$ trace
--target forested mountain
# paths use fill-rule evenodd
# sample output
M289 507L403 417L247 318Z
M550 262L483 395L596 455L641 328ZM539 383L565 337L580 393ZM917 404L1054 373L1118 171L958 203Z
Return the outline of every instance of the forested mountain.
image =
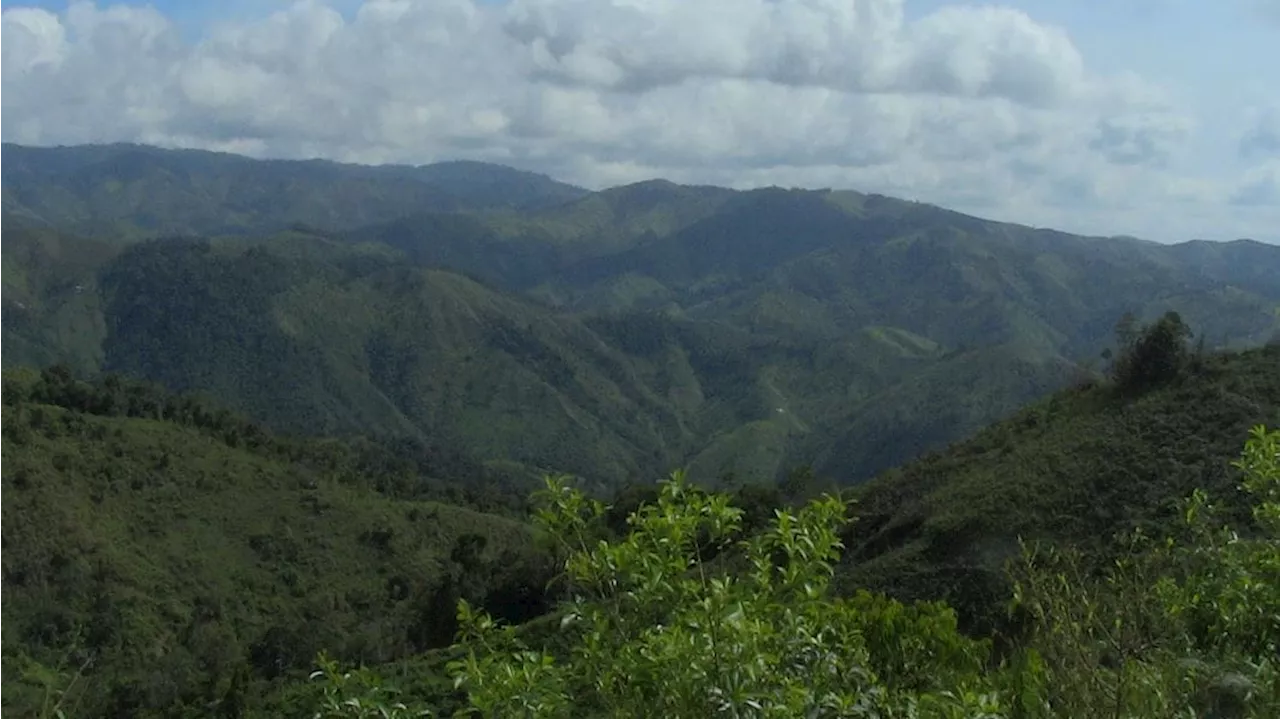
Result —
M804 462L851 483L964 436L1054 390L1091 375L1122 314L1148 320L1175 309L1210 347L1259 345L1280 331L1280 248L1249 242L1165 245L1122 238L1087 238L978 219L927 205L847 191L757 190L742 192L653 181L591 193L505 168L474 163L374 168L311 162L256 161L233 156L128 146L41 149L4 146L4 338L6 366L66 363L81 372L120 371L184 391L201 390L278 429L300 432L432 437L489 461L569 471L608 484L686 464L700 480L767 481Z
M424 166L355 166L325 161L257 161L235 155L192 150L168 150L133 144L37 148L3 144L3 212L94 237L123 239L182 234L211 235L274 232L298 224L324 229L348 229L426 210L447 211L502 208L532 209L581 197L586 191L539 175L483 163L450 162Z

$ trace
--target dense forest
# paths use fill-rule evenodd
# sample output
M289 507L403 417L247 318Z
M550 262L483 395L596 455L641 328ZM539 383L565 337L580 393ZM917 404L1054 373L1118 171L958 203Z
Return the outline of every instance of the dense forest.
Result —
M1035 717L1277 717L1280 703L1280 249L1254 242L1160 245L1123 238L1088 238L982 220L931 206L853 192L691 187L656 181L594 192L480 162L408 167L281 162L125 145L41 149L4 146L2 494L3 712L36 717Z

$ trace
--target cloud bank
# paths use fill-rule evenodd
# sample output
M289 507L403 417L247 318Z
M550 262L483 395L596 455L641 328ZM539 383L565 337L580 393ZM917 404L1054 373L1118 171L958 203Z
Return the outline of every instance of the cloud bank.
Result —
M1239 136L1239 154L1250 170L1234 180L1204 178L1189 169L1188 147L1197 130L1196 114L1175 102L1169 90L1137 76L1098 74L1066 32L1010 7L953 5L910 19L901 0L524 0L482 5L468 0L368 0L346 15L317 0L302 0L261 19L212 26L198 41L185 41L172 20L146 7L75 2L63 14L13 6L3 12L3 134L6 141L34 144L128 141L225 150L260 156L417 163L462 157L509 163L596 188L654 177L743 187L761 185L845 187L921 199L994 217L1089 232L1139 234L1162 240L1280 233L1275 157L1280 141L1277 113L1262 112Z

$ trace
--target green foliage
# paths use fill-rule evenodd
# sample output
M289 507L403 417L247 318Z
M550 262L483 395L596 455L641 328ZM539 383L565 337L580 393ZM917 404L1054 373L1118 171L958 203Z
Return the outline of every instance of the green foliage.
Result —
M176 536L144 543L147 560L128 554L139 537L104 533L126 500L109 490L71 521L50 510L77 506L65 492L45 508L29 499L58 482L6 464L5 542L24 553L6 552L6 630L22 638L21 650L6 642L5 709L43 716L152 715L181 716L392 717L435 716L455 705L442 672L463 692L456 715L551 717L733 716L1016 717L1272 717L1280 708L1280 590L1280 434L1257 427L1234 465L1240 490L1254 499L1248 525L1231 528L1233 514L1220 514L1203 490L1180 505L1180 532L1164 536L1130 532L1115 560L1103 567L1077 546L1027 542L1013 568L1013 613L1022 632L1001 638L1001 650L961 633L955 612L943 602L904 603L864 590L842 597L830 592L850 520L848 501L827 495L792 509L779 507L766 525L744 533L746 514L725 494L708 493L676 473L627 515L625 532L610 526L609 507L573 488L567 477L549 477L537 498L536 529L559 563L565 599L556 613L526 626L479 606L492 545L502 532L476 532L474 515L436 553L453 566L433 607L455 606L459 644L390 679L366 666L380 655L342 650L350 671L322 652L309 679L300 674L310 642L278 621L290 605L277 596L269 621L236 610L191 544L173 548L204 595L191 602L156 573ZM132 430L98 433L98 423L145 421L95 416L67 422L62 408L30 404L33 382L7 377L6 459L54 437L109 435L128 453ZM325 553L340 571L315 577L329 589L369 585L360 565L392 562L403 573L405 527L382 526L359 533L355 564L342 564L341 546L329 541ZM305 545L293 533L249 536L247 545L268 566L306 582ZM268 497L274 469L236 459L218 481L243 498L246 488ZM220 554L209 559L261 602L266 584ZM77 401L100 407L94 393L54 369L42 380ZM165 504L167 514L184 520L199 506L223 502L205 487L183 484L196 504ZM316 614L312 605L309 628L341 629L317 638L320 646L351 636L339 613ZM114 551L58 548L58 541L101 531ZM33 546L92 558L97 570L62 559L30 559ZM65 449L50 461L77 486L78 461ZM271 627L253 646L236 648L236 636L263 625ZM151 536L166 537L136 506L128 514ZM802 496L814 478L803 468L794 473L791 490ZM184 484L183 472L202 466L193 457L176 464L170 483ZM324 524L326 537L344 535L340 514ZM130 488L140 501L158 498L144 485ZM81 593L91 599L85 620L76 619ZM173 529L190 540L196 526L185 521ZM165 647L150 665L141 647ZM235 525L225 524L223 542L237 542ZM154 610L130 586L147 586ZM49 527L36 532L26 520L34 515ZM33 573L46 564L53 572L37 583ZM343 511L364 512L353 494ZM274 670L286 683L263 684ZM63 617L38 611L60 605ZM106 477L120 470L103 461ZM306 523L289 516L296 533Z
M17 716L135 716L240 716L256 711L284 685L302 678L318 650L326 649L343 662L385 663L450 643L456 630L455 605L461 597L517 623L546 612L551 567L523 523L446 503L450 500L502 507L478 487L468 490L420 473L431 462L402 447L278 437L201 400L110 377L93 384L75 380L64 368L4 374L3 474L4 612L3 712Z
M1280 252L1253 242L1156 246L1002 225L888 197L770 189L741 193L652 182L592 194L512 170L468 163L408 169L275 162L129 146L38 150L5 146L4 362L47 369L4 374L5 711L28 715L392 716L464 701L491 713L707 716L729 707L741 715L1044 716L1275 715L1277 630L1275 435L1258 433L1239 462L1243 493L1225 464L1247 426L1280 422L1280 358L1275 347L1232 356L1205 352L1206 330L1234 347L1276 334ZM554 586L569 598L548 616L550 565L525 524L462 508L522 516L524 483L546 467L574 473L593 491L685 464L694 480L635 486L609 508L554 481L536 519L565 569ZM848 523L844 501L816 496L940 447L1010 413L1012 418L858 490L859 523ZM1108 321L1124 306L1136 311L1121 327L1112 388L1075 364L1104 341ZM108 373L114 370L208 397L180 396ZM236 239L168 239L121 249L121 241L195 233ZM374 434L377 439L296 439L275 433ZM1071 383L1076 388L1014 414L1016 407ZM320 648L332 651L311 681L303 673ZM1001 569L1028 541L1012 583ZM996 654L960 632L991 633ZM1018 601L1013 618L999 616L1012 588ZM1188 324L1200 328L1200 348L1188 352ZM734 496L705 493L718 477ZM448 687L448 661L467 694ZM460 626L469 643L446 650Z
M1128 536L1128 552L1102 571L1092 572L1078 551L1028 548L1015 568L1014 609L1027 615L1032 632L1023 649L1043 661L1044 675L1039 686L1040 709L1053 716L1163 717L1167 716L1270 717L1280 712L1280 578L1280 527L1273 521L1280 504L1280 433L1257 426L1235 466L1243 472L1240 488L1252 496L1255 524L1246 536L1215 518L1207 493L1197 489L1183 504L1183 537L1149 538L1140 532Z
M736 543L743 515L722 495L710 495L688 486L679 472L661 486L657 499L630 514L630 534L615 541L596 538L605 507L572 489L560 478L548 478L537 523L559 547L573 595L562 610L560 649L538 647L465 602L459 603L461 657L449 664L458 685L467 691L471 715L542 717L736 716L1012 717L1273 717L1280 708L1280 674L1276 666L1280 587L1280 538L1275 521L1280 502L1280 434L1257 426L1235 466L1242 471L1241 488L1254 497L1255 532L1245 538L1211 521L1206 496L1198 491L1184 505L1185 538L1152 539L1139 532L1127 535L1127 552L1110 566L1094 572L1076 549L1027 544L1014 566L1013 611L1021 615L1028 632L995 663L986 643L967 639L957 630L954 614L943 604L904 605L863 591L845 600L826 594L848 505L833 497L815 500L795 513L780 509L768 530ZM715 572L703 558L706 552L736 545L744 561L741 571Z
M1109 370L1118 387L1123 390L1141 391L1175 379L1183 373L1190 358L1187 343L1191 336L1191 331L1177 312L1169 312L1140 331L1135 330L1133 315L1126 315L1117 328L1118 351Z
M795 511L778 510L770 528L745 540L739 538L743 513L730 505L728 496L700 492L678 472L662 484L656 503L644 505L629 517L630 533L620 540L592 539L593 528L606 510L557 478L549 478L536 522L561 549L572 598L564 607L561 629L573 638L564 657L526 645L512 627L502 627L464 602L458 607L466 656L451 665L476 714L514 716L704 717L721 715L771 717L820 716L989 716L998 710L999 700L979 679L985 647L958 634L953 613L939 604L906 607L885 598L862 594L847 601L829 596L827 589L840 551L839 529L846 521L846 503L829 495ZM732 548L741 551L744 573L714 572L703 557Z
M409 719L413 717L431 717L435 714L427 709L410 705L398 700L397 691L393 688L385 686L380 677L364 668L342 672L336 662L322 653L317 662L319 668L311 674L310 679L322 683L321 696L315 700L316 710L310 719Z
M218 243L167 241L135 246L102 271L107 330L102 368L148 379L180 391L201 391L281 432L330 435L359 434L427 438L476 460L512 460L529 468L554 467L610 483L630 474L661 467L692 438L661 396L644 382L622 354L607 347L576 319L551 314L455 275L418 269L314 238L305 252L284 240L248 248ZM523 421L533 413L543 418L538 424Z
M93 665L93 655L81 660L78 666L70 666L67 661L82 653L73 646L57 665L44 665L24 653L7 656L6 661L19 664L17 670L10 668L11 676L16 676L18 680L6 684L4 691L11 695L6 698L6 706L23 706L37 719L65 719L79 715L78 711L85 689L85 672ZM23 698L15 701L14 693Z
M92 371L100 365L105 330L97 287L97 273L117 252L111 245L69 235L44 226L31 226L6 214L3 227L3 262L0 273L3 277L3 321L0 328L3 338L5 367L22 365L39 366L63 362L82 372Z
M1188 568L1186 578L1166 577L1158 587L1165 604L1192 629L1191 634L1195 646L1226 656L1280 657L1280 431L1269 432L1257 426L1236 467L1244 474L1240 488L1254 499L1252 514L1255 527L1246 535L1221 520L1205 491L1197 491L1184 503L1184 520L1190 532L1190 548L1182 550L1179 557Z
M1238 455L1239 439L1258 423L1280 424L1280 348L1264 348L1236 354L1211 355L1198 365L1188 366L1179 380L1134 395L1103 384L1064 391L941 451L929 454L852 491L861 517L844 535L849 550L836 578L843 593L866 587L903 599L942 599L956 609L970 632L1010 631L1003 609L1010 587L1002 565L1020 553L1018 539L1076 548L1093 567L1128 550L1111 538L1138 527L1151 538L1180 533L1182 511L1175 503L1198 488L1223 499L1223 520L1239 526L1250 518L1240 500L1230 462Z

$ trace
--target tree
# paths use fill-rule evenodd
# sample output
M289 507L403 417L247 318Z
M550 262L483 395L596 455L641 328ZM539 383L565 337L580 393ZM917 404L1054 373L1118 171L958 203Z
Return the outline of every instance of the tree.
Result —
M728 496L703 493L677 473L662 484L657 501L642 507L630 516L631 533L623 539L588 541L606 510L558 478L548 478L536 522L560 547L572 597L562 608L561 628L569 649L559 653L526 645L513 627L501 627L463 601L459 606L460 636L468 654L450 666L459 685L466 688L473 711L482 716L569 717L829 717L884 716L899 712L925 717L997 716L999 700L980 672L988 645L959 635L953 613L941 604L904 605L864 593L846 601L826 592L840 550L839 529L846 522L847 504L829 495L795 511L777 510L772 527L748 539L739 539L743 512L729 505ZM710 551L726 554L735 547L743 571L726 571L702 560Z
M1132 328L1134 320L1131 315L1126 315L1117 326L1118 351L1113 358L1111 375L1121 389L1141 391L1169 381L1178 377L1187 365L1189 355L1187 343L1191 336L1191 332L1178 313L1170 311L1134 335Z

